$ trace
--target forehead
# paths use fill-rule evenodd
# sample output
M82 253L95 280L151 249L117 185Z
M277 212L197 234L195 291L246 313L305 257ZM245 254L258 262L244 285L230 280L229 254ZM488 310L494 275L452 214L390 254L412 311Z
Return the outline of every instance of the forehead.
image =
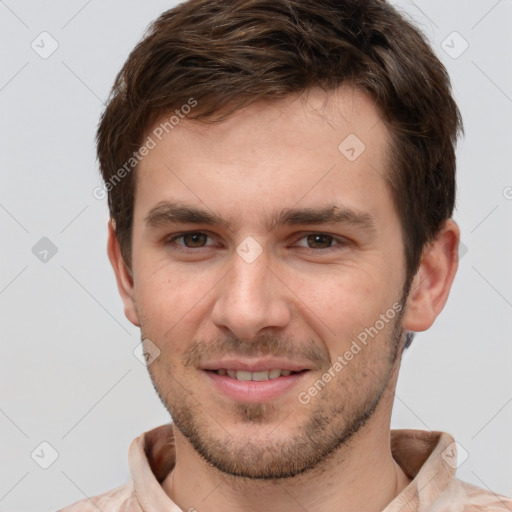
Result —
M365 144L375 145L388 139L388 130L373 100L367 92L349 85L344 85L329 92L316 87L278 99L274 98L257 101L237 111L221 122L212 122L194 119L194 114L204 108L199 99L195 110L189 108L181 113L179 108L175 111L179 116L172 113L163 115L146 131L146 135L167 142L173 137L178 144L198 142L211 152L220 144L227 141L232 152L240 150L248 155L261 149L256 145L256 141L265 141L267 150L271 145L283 148L295 144L300 140L301 146L308 150L319 147L314 132L324 138L325 143L317 149L325 150L328 144L338 150L339 137L344 133L356 135ZM329 128L331 132L330 137L324 137ZM263 133L270 134L268 138L262 137Z
M300 95L291 95L279 100L259 101L238 111L221 123L206 123L180 117L179 122L167 123L168 117L163 117L145 134L154 140L155 146L139 164L136 182L136 215L142 220L144 213L160 201L182 199L194 204L214 208L216 212L236 217L243 210L255 221L268 213L274 216L278 209L300 204L304 207L340 202L359 210L367 204L372 209L370 198L390 194L383 178L387 172L386 153L389 141L389 133L369 95L353 87L345 86L327 93L319 89L312 89Z

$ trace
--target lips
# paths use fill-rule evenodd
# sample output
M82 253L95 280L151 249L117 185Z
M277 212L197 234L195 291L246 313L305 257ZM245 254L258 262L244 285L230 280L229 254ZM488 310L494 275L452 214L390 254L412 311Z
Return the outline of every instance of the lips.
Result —
M207 361L200 368L214 389L223 395L238 401L259 402L275 399L281 395L291 391L304 377L312 369L310 361L291 360L283 358L269 357L251 358L228 357L221 359Z
M238 372L243 371L253 373L264 372L268 372L275 370L294 372L299 372L311 369L308 362L292 361L281 358L270 358L254 360L232 359L213 360L202 365L200 369L216 371L225 370L233 370Z
M236 373L234 378L227 374L227 369L225 375L221 375L223 371L205 370L201 373L203 373L207 379L208 385L217 393L236 401L251 402L263 402L276 399L281 396L292 391L296 386L299 390L305 387L303 383L299 388L299 383L303 381L304 376L308 374L308 370L293 372L289 370L284 370L288 375L282 374L278 377L271 379L261 380L257 380L259 374L263 374L266 372L246 372L243 370L228 370ZM243 380L250 375L251 380ZM242 377L241 381L238 377Z
M240 381L265 381L275 379L281 377L286 377L297 372L289 370L275 369L258 371L252 372L244 370L223 369L223 368L218 370L207 370L212 371L221 376L227 376L233 379L236 379Z

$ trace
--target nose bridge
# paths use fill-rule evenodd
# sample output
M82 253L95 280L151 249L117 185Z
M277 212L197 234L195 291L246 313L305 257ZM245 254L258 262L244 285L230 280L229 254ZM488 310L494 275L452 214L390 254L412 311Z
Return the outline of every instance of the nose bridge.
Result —
M240 255L240 246L233 258L232 269L229 275L223 291L227 305L237 308L239 314L255 316L257 314L262 314L266 308L269 291L269 282L268 275L271 271L268 267L269 262L266 254L260 254L254 260L245 258L244 254Z
M257 305L261 305L265 303L265 297L268 291L268 275L270 271L268 267L269 262L267 255L262 254L252 260L246 259L238 253L233 259L233 264L230 279L230 286L228 286L228 291L240 300L248 300Z
M243 242L237 249L237 253L233 255L231 268L223 282L213 310L213 321L220 327L228 328L235 336L249 338L255 336L258 332L267 327L284 327L289 321L290 315L284 290L287 289L281 285L271 269L271 264L268 254L261 250L259 254L255 255L253 246L244 246Z

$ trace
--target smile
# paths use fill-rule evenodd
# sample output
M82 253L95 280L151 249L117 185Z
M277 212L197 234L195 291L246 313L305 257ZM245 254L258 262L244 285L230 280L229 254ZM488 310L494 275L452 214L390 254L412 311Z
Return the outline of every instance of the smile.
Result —
M242 381L263 381L275 379L282 376L286 377L297 372L289 370L273 369L265 371L258 371L252 372L244 370L222 369L217 370L211 370L219 375L224 376L228 376L233 379L236 379Z
M223 369L217 370L204 370L203 373L208 378L210 387L213 385L214 390L229 398L237 401L252 402L264 402L274 399L296 387L299 383L310 370L297 371L276 369L250 372L245 370ZM305 385L301 385L301 390Z

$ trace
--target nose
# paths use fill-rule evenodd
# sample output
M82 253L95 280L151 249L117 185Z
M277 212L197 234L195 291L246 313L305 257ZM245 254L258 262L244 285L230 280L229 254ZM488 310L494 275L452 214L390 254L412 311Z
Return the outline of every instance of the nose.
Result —
M212 320L219 329L235 337L247 339L251 339L261 334L263 330L273 328L284 328L290 323L291 315L291 297L292 293L271 267L268 255L264 251L256 260L250 263L244 260L238 253L234 253L232 267L223 280L219 284L217 299L212 312Z

